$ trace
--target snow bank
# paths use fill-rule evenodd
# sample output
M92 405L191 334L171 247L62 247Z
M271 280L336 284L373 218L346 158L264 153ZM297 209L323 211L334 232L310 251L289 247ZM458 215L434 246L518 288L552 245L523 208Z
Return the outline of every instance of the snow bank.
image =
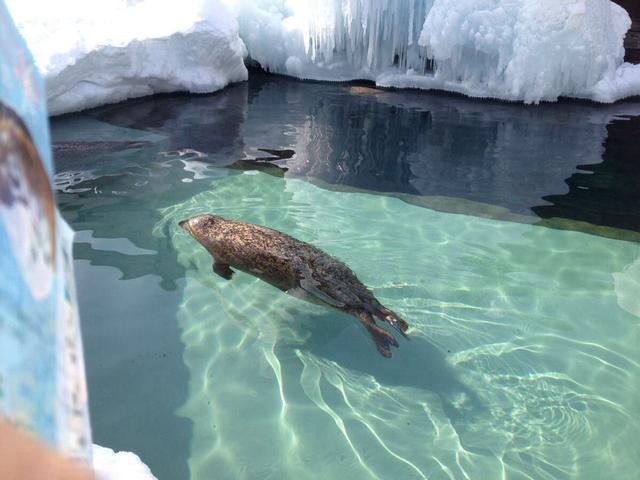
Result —
M138 456L130 452L115 452L111 449L93 444L93 468L98 480L157 480L150 470L141 460Z
M600 102L611 102L627 96L640 94L640 67L622 63L624 55L623 38L630 25L629 16L622 8L608 0L333 0L285 1L245 0L236 11L239 18L241 36L247 45L250 56L268 70L301 78L327 80L370 79L383 86L449 90L477 97L488 97L534 103L544 100L554 101L561 96L593 99Z
M623 38L631 23L627 12L608 0L184 0L175 3L158 0L103 0L99 2L68 0L47 3L34 0L9 0L9 6L27 40L46 79L50 113L57 114L153 93L174 91L211 92L248 77L242 58L247 53L267 70L304 79L331 80L370 79L383 86L449 90L477 97L488 97L532 103L555 100L560 96L586 98L605 103L640 94L640 67L623 63Z
M98 2L88 2L81 0L65 0L53 2L33 2L22 0L10 0L8 4L13 17L26 40L46 81L49 112L54 115L155 93L182 91L201 93L216 91L231 82L246 80L247 72L243 62L244 46L238 35L237 21L218 0L183 0L179 2L164 2L157 0L102 0Z

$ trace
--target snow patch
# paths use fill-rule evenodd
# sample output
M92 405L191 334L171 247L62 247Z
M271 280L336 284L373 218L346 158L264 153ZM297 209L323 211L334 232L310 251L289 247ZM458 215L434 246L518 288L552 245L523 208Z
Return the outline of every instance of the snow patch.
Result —
M50 3L10 0L8 4L13 17L26 40L46 81L49 113L55 115L151 94L178 91L201 93L217 91L229 83L248 79L243 61L246 48L238 36L237 21L218 0L184 0L180 2L105 0L98 2L87 2L80 0L64 0Z
M150 470L141 460L138 456L130 452L114 452L114 450L93 444L93 467L97 480L157 480Z

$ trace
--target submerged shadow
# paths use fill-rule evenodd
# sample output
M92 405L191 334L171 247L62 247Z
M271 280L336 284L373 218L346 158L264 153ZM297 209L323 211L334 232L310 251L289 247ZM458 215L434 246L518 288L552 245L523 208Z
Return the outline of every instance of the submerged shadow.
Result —
M447 360L446 352L426 339L409 333L409 340L398 338L399 348L393 349L394 358L386 359L378 354L372 341L357 320L345 314L334 312L329 312L322 314L314 315L304 320L304 327L312 335L303 348L316 356L332 361L347 369L370 375L383 385L409 387L434 393L441 398L443 409L454 425L470 412L478 413L485 409L479 396L459 379L457 373Z

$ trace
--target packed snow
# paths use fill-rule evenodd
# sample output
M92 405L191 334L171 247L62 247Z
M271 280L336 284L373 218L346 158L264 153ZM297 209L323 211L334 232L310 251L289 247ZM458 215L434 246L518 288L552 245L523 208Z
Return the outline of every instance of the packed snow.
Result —
M243 60L245 53L244 46L238 35L237 21L218 0L182 0L178 2L165 2L153 0L102 0L98 2L87 2L83 0L62 0L51 2L9 0L8 5L13 17L26 40L46 81L49 113L55 115L156 93L183 91L198 93L212 92L221 89L229 83L246 80L247 73Z
M27 40L46 79L51 115L153 93L174 91L211 92L248 77L242 58L247 56L267 70L303 79L334 80L368 79L383 87L439 89L475 96L534 103L566 97L585 98L604 103L640 94L640 66L624 63L623 38L631 23L627 12L608 0L184 0L175 3L158 0L103 0L99 2L64 0L50 4L31 0L9 0L9 7Z
M92 453L93 457L93 469L96 476L97 480L157 480L148 467L142 461L138 456L130 452L116 452L109 448L99 446L94 444Z

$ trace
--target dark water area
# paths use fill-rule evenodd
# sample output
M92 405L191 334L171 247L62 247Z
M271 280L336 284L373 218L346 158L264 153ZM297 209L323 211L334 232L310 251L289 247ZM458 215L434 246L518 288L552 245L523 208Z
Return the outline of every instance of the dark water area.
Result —
M578 222L640 233L640 116L640 101L606 105L576 102L527 106L407 91L369 91L360 94L354 86L303 82L257 73L248 84L233 86L213 96L160 96L97 109L87 115L104 123L156 133L166 138L170 150L192 149L205 155L202 161L217 166L247 167L245 159L260 157L259 148L293 149L296 157L277 163L287 169L286 175L305 177L323 184L401 196L412 203L443 210L529 222L544 220L548 225L599 232ZM257 165L277 173L277 167Z
M552 204L532 207L533 212L543 218L556 217L574 219L594 224L620 228L637 232L640 231L640 117L634 116L613 118L606 127L607 133L602 146L601 162L591 164L582 164L575 166L578 171L565 180L569 191L561 195L546 195L542 199Z
M166 238L157 238L150 233L158 219L156 208L170 186L161 175L171 176L171 170L158 172L154 186L147 190L140 188L140 166L128 166L129 157L120 164L115 153L108 168L109 174L81 181L73 192L58 190L58 205L63 215L76 231L74 246L75 272L80 311L94 443L123 451L131 451L142 457L159 478L176 479L189 478L187 460L192 428L191 422L174 414L186 400L188 372L182 360L184 349L175 319L183 291L184 268L177 263L174 249ZM181 183L170 187L176 198L188 198L189 193L180 192ZM78 162L70 160L74 174L78 171ZM58 169L65 168L63 161L58 164Z

